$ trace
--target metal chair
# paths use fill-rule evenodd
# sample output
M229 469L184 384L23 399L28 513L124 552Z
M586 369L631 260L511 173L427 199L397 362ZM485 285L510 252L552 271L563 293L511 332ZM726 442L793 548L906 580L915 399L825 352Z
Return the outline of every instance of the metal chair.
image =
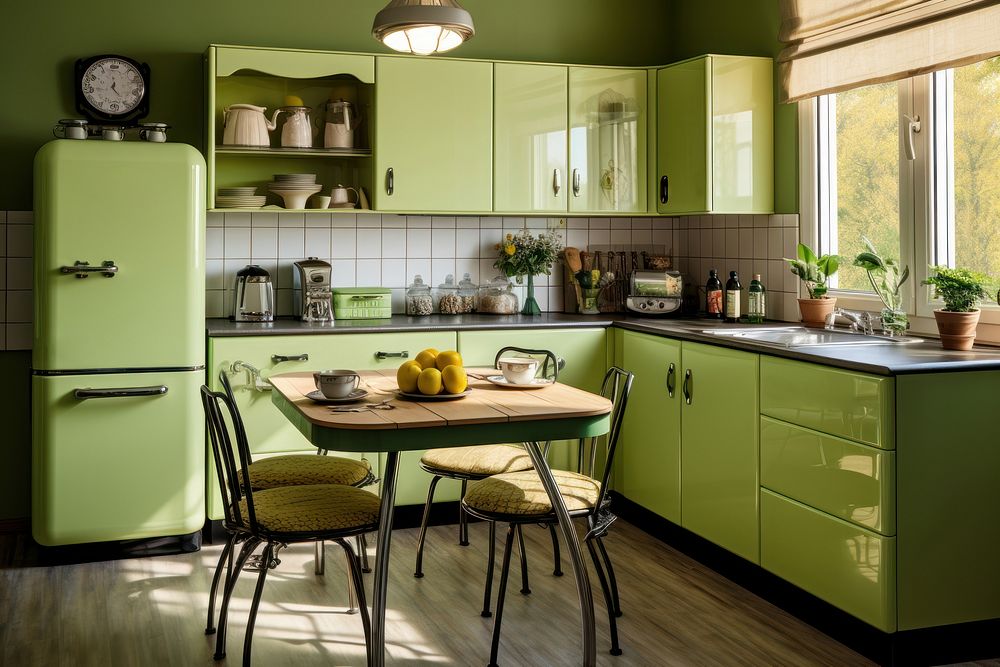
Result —
M313 484L341 484L358 487L364 487L374 483L376 479L367 460L360 461L343 457L327 457L319 459L312 455L282 455L253 461L248 450L247 459L251 487L256 491L273 488ZM228 566L227 578L231 576L233 548L238 534L228 530L227 543L222 551L212 580L205 634L213 634L216 630L214 623L215 603L224 565ZM220 382L229 401L233 405L232 426L237 437L248 440L244 423L236 405L234 393L225 369L219 375ZM323 542L316 542L315 574L322 575L325 569L325 551ZM366 547L363 534L357 537L357 547L362 556L362 572L368 572ZM240 482L244 480L242 470L235 472ZM353 611L353 588L349 587L351 594L351 607ZM250 557L251 562L255 562L258 557Z
M601 393L613 402L610 431L606 436L581 440L581 451L586 469L585 473L556 470L552 471L571 517L587 519L588 527L584 540L594 564L608 610L612 655L620 655L616 618L622 615L617 584L612 565L603 541L616 517L609 509L608 487L619 436L634 375L617 367L612 367L605 376ZM490 666L497 664L501 623L513 541L517 528L526 523L546 523L553 527L557 520L550 501L535 470L496 475L472 485L462 501L463 509L474 517L491 522L491 528L498 522L509 523L503 556L491 647ZM599 479L597 456L601 439L606 437L605 460Z
M370 619L365 599L360 560L346 540L377 529L380 503L377 495L357 487L335 484L297 485L255 490L241 480L251 479L249 446L244 431L236 426L239 416L235 405L225 393L213 392L203 385L201 395L225 512L224 526L234 537L227 545L223 555L232 565L226 578L218 629L215 660L224 660L229 603L238 578L252 552L261 544L265 546L259 563L257 583L251 604L243 650L243 666L248 667L251 662L252 636L260 600L268 570L281 563L276 556L278 550L290 544L328 540L336 542L345 551L353 589L358 600L367 647L370 654ZM231 554L240 542L242 546L234 563ZM227 420L235 437L235 448Z
M432 475L419 532L414 577L423 578L422 564L425 541L436 486L442 478L461 480L461 495L465 497L468 481L478 481L499 473L532 470L530 458L521 446L501 444L427 450L419 462L421 468ZM564 362L551 351L507 346L498 351L494 360L494 368L498 368L499 359L509 352L541 357L541 376L556 381ZM482 617L491 617L490 602L495 556L495 524L490 523L490 547ZM522 532L519 525L517 531L522 576L522 594L530 594L526 557ZM459 519L459 546L468 546L468 526L466 513L460 504ZM554 576L561 576L559 545L554 525L549 525L554 554Z

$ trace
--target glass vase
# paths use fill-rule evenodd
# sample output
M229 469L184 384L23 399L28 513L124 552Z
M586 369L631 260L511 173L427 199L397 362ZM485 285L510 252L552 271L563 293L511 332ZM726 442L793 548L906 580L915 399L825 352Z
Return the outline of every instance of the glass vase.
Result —
M908 317L906 311L899 309L885 308L880 312L881 318L883 334L887 336L903 336L908 328Z
M529 274L527 276L527 282L526 295L521 312L522 315L533 316L540 316L541 312L540 308L534 296L534 292L533 275Z

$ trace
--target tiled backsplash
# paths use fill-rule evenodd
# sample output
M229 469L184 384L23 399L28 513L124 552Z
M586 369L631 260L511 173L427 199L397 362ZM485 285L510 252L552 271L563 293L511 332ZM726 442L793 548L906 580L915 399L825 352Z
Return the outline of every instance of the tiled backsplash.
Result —
M760 273L769 293L768 318L797 320L796 279L784 266L781 257L794 256L798 235L798 215L739 215L615 218L559 218L414 216L356 213L292 213L260 212L209 213L207 236L206 316L228 316L235 273L249 262L259 264L271 272L275 288L278 315L292 315L292 262L310 255L331 262L334 287L379 286L392 288L394 312L402 312L404 289L418 273L431 285L441 284L450 273L459 281L466 272L477 284L494 276L495 245L507 234L522 229L556 229L564 244L580 248L662 245L672 250L678 268L702 290L710 268L717 268L724 283L730 270L738 270L745 290L753 274ZM0 212L0 338L0 349L30 349L32 333L32 212ZM536 296L542 310L563 311L563 269L557 265L552 276L535 278ZM519 297L523 299L524 287L518 287Z

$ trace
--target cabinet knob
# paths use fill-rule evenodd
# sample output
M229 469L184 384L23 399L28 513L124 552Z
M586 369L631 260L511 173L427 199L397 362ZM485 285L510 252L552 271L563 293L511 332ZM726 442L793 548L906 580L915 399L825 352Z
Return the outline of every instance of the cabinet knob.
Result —
M392 195L394 191L394 171L392 167L389 167L386 172L385 183L385 187L387 195Z

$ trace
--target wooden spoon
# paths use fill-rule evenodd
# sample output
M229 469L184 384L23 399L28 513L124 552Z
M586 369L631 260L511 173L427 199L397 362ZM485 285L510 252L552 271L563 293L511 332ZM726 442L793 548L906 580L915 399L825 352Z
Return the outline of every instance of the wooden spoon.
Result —
M582 263L579 250L574 247L565 247L564 254L565 260L571 271L574 274L582 270Z

